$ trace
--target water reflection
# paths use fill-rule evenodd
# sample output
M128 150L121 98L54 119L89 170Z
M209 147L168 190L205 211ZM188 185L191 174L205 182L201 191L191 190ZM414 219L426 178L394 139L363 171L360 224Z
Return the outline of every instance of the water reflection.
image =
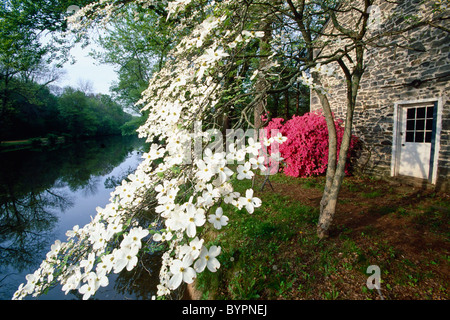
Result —
M69 206L73 205L69 196L55 193L49 190L44 190L39 193L34 192L32 190L24 194L17 194L9 188L12 185L5 185L7 189L7 193L2 187L0 202L0 271L4 266L12 267L20 272L32 265L37 264L39 258L34 255L35 251L40 251L48 247L49 239L58 219L56 214L50 208L57 208L63 212Z
M118 137L67 145L54 151L40 151L24 150L4 153L0 155L0 299L10 299L20 283L25 281L25 275L36 270L55 239L66 240L65 232L76 224L82 226L89 222L91 215L95 214L95 207L105 205L108 201L110 192L117 184L137 167L144 147L143 142L135 138ZM154 256L148 256L145 266L135 271L136 274L124 273L112 280L110 286L97 293L96 298L103 299L149 299L154 292L148 286L157 286L154 279L159 270ZM75 293L67 296L56 287L42 299L79 299Z

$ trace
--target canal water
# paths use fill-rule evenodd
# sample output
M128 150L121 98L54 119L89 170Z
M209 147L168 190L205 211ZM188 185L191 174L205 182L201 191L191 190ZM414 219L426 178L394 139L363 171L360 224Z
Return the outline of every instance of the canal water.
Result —
M110 137L106 138L65 145L52 150L23 150L0 153L0 300L9 300L28 274L34 272L39 266L55 240L67 241L66 231L72 229L74 225L85 226L96 213L96 206L104 207L109 201L110 194L120 182L138 167L145 146L142 140L135 137ZM93 298L101 300L122 300L126 299L139 300L150 299L156 292L159 271L158 256L145 256L145 268L137 268L129 272L125 271L117 275L111 274L109 286L100 289ZM76 292L64 293L58 285L37 299L67 300L83 298Z

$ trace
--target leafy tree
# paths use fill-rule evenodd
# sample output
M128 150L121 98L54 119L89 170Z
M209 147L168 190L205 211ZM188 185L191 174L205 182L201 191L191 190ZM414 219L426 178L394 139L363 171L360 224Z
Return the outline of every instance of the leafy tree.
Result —
M106 95L98 95L94 98L90 98L90 102L92 105L99 124L97 128L97 135L106 135L121 134L122 127L126 122L130 121L132 117L127 113L122 110L122 106L113 100L110 96Z
M19 73L30 69L36 66L42 58L45 52L40 46L37 35L29 30L24 23L27 19L19 12L10 10L6 3L0 9L0 100L0 128L3 128L1 133L4 134L4 129L7 124L7 117L14 112L10 99L14 83L13 78Z
M14 78L20 77L26 82L31 81L30 76L43 68L48 61L64 60L67 52L67 47L63 52L59 52L63 47L55 46L53 42L42 43L41 38L47 32L63 31L67 29L67 24L65 18L71 1L61 0L39 0L35 1L19 0L4 0L0 6L0 138L7 137L10 125L11 117L15 118L18 112L15 97L20 94L28 103L37 97L35 92L29 91L24 96L23 85ZM54 80L48 79L42 82L44 87ZM84 0L79 2L81 6L90 2ZM28 91L33 85L27 88ZM41 90L37 86L36 90Z
M134 4L125 7L116 19L112 19L106 30L99 35L97 41L104 51L93 53L94 57L103 63L112 64L118 68L117 72L119 77L118 82L113 85L111 89L118 101L136 113L139 113L139 109L135 105L140 98L143 91L147 88L149 80L155 71L159 71L163 66L168 53L173 47L175 40L172 33L170 34L169 22L166 21L166 17L155 11L144 10L139 6Z
M122 135L127 136L136 134L138 128L145 123L145 116L139 116L141 117L136 116L132 116L131 120L128 121L121 126L121 131Z
M112 98L106 95L86 95L84 92L67 87L59 99L59 109L61 118L67 127L68 133L75 137L120 134L121 126L126 122L130 120L131 116L123 111L120 105L113 101Z
M59 100L59 108L61 117L66 124L68 132L75 137L79 137L83 135L93 135L95 128L92 124L95 118L92 112L88 107L88 98L83 92L75 90L69 87L63 93Z

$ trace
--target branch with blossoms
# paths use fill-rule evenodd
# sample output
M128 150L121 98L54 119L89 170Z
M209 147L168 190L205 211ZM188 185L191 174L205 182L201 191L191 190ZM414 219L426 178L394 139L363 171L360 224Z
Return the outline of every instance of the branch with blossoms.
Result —
M67 232L67 242L55 242L40 268L26 277L27 282L19 286L13 298L21 299L29 295L38 296L59 283L66 294L76 289L87 300L101 288L108 285L108 274L134 270L143 252L150 247L158 245L163 248L162 261L157 297L167 297L183 283L192 283L198 274L205 271L216 272L220 267L219 256L221 252L221 246L205 247L200 230L208 223L219 231L228 224L228 218L220 203L226 203L252 214L262 203L250 188L242 195L234 190L232 180L252 179L256 170L266 169L259 158L261 142L251 140L240 145L232 143L228 148L231 152L214 151L207 146L211 135L206 132L196 130L195 125L207 117L218 105L223 89L222 74L230 60L251 41L262 36L257 32L234 30L229 27L229 20L233 12L224 10L236 1L229 0L208 8L213 13L190 32L171 53L166 66L152 78L139 104L149 114L146 123L138 129L139 136L152 143L136 171L120 184L111 195L110 203L103 208L97 208L97 213L90 223L81 228L77 226ZM172 2L168 12L178 15L189 1ZM140 225L140 215L153 211L157 214L154 222ZM273 145L275 140L265 139L264 147ZM238 163L235 172L230 163Z

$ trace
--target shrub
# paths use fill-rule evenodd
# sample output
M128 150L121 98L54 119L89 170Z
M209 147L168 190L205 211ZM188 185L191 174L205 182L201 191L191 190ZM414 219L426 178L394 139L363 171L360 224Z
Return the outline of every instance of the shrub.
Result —
M289 139L278 147L281 155L284 159L285 165L281 170L288 176L297 177L304 177L320 175L326 172L328 161L328 131L325 118L320 112L311 112L301 116L293 116L293 118L285 122L285 120L280 118L275 118L271 120L265 128L267 136L270 137L270 133L272 129L277 129L283 135ZM338 154L344 131L341 120L335 120L337 134ZM357 138L353 136L351 142L349 150L349 155L357 145ZM346 168L346 173L349 174L349 166L347 163Z
M49 132L46 136L47 139L49 144L51 145L55 145L58 139L58 136L54 134L50 133Z
M32 147L37 147L42 146L42 139L37 137L36 138L32 138L28 140L31 142Z

